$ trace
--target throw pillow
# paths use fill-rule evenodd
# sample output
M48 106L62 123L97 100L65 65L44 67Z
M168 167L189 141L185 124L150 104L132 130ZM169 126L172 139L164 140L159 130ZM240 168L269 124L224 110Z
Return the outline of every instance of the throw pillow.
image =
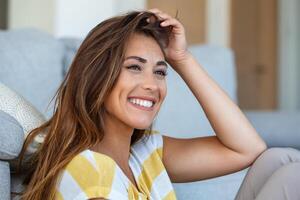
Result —
M0 140L9 143L13 143L17 141L13 135L8 137L7 134L14 134L21 129L16 130L16 127L19 126L23 129L24 139L27 137L31 130L39 126L46 121L45 117L30 103L20 95L6 86L0 82L0 111L10 116L10 120L6 115L6 123L3 117L1 125L2 126L7 128L0 132ZM26 155L31 154L37 150L38 146L42 143L44 139L45 133L41 133L35 137L33 142L29 146L26 150ZM15 123L13 127L11 118L15 119L18 124ZM13 141L4 141L8 139ZM21 144L23 146L23 140ZM1 147L0 151L2 151ZM13 156L13 151L12 154Z

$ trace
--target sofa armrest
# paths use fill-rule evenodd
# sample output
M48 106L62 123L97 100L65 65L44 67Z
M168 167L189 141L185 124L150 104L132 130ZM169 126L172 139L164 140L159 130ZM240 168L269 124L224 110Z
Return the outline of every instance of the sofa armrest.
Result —
M14 118L10 115L4 112L0 109L0 160L11 160L17 158L22 148L24 139L24 133L22 127L15 118Z
M300 149L300 112L273 111L245 111L244 113L260 135L265 141L269 147L291 147L295 148Z
M10 177L10 172L9 165L8 163L4 161L0 161L0 199L2 200L6 200L10 199L10 184L11 186Z

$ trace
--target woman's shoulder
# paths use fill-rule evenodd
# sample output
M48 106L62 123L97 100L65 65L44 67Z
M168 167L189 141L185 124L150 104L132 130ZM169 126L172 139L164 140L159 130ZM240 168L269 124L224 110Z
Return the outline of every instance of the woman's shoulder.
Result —
M145 133L143 142L147 143L154 146L156 148L162 148L163 144L163 135L159 132L161 131L155 130L145 130Z
M144 135L137 143L132 146L132 153L138 156L146 158L150 156L148 155L153 155L153 152L157 152L160 158L162 158L163 138L159 131L155 130L146 130Z
M74 157L67 165L62 172L57 187L57 193L61 196L73 197L68 199L76 198L81 196L84 197L93 198L101 196L106 198L112 195L120 195L113 186L114 182L119 182L117 172L116 167L116 163L109 157L87 149L83 151ZM122 191L122 188L118 188L118 191Z
M84 173L90 173L92 172L101 175L101 173L109 171L113 171L115 168L115 164L113 160L109 157L103 154L92 151L92 150L87 149L78 154L69 162L65 168L66 171L71 171L76 169L78 171L88 171Z

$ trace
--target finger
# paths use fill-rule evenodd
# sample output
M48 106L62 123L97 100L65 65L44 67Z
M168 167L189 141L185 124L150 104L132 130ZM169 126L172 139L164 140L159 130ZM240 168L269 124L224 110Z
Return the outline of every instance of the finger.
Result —
M155 15L151 17L149 17L146 19L148 23L153 22L153 23L158 20L158 21L162 21L166 20L165 15L164 17L157 14L152 13Z
M171 18L171 16L169 16L169 15L165 13L160 10L156 9L152 9L148 10L151 11L158 19L163 20L169 18Z
M172 17L166 13L163 12L157 9L149 9L155 11L152 13L154 13L156 17L158 17L159 20L165 20L173 18L174 17Z
M171 26L172 28L172 32L175 33L183 33L185 32L184 29L183 25L177 20L173 18L172 19L166 20L160 23L160 26L163 27L167 27Z
M158 20L163 21L169 21L165 23L163 23L163 26L173 25L175 26L179 25L180 27L180 23L177 21L178 20L165 13L157 9L149 9L155 12L153 12L154 14L158 19ZM149 23L151 21L148 17L147 22Z
M167 19L161 22L160 25L163 26L172 26L181 27L182 26L180 22L174 18L171 18Z
M162 11L158 10L160 9L155 8L147 10L149 12L153 13L155 17L157 17L159 20L158 14ZM150 17L145 20L149 23L152 21L156 21Z
M158 19L165 20L173 18L169 15L165 13L158 13L160 14L155 14L160 18Z

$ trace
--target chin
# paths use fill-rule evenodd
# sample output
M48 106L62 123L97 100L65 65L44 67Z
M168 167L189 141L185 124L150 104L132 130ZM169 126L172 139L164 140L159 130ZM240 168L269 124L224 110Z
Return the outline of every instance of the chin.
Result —
M136 129L148 129L151 125L152 124L148 124L146 125L138 125L132 126Z
M151 125L153 122L154 121L149 121L151 122L144 122L136 123L132 123L131 126L136 129L148 129Z

